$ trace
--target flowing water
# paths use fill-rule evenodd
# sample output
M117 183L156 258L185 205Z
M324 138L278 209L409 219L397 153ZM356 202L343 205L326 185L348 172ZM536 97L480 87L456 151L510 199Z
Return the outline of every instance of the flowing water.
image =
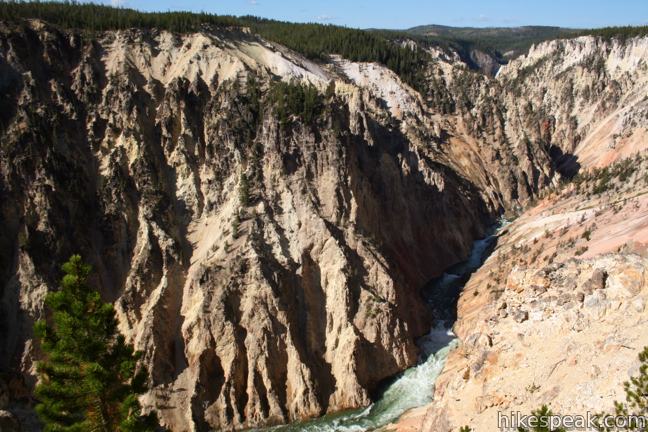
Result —
M384 392L378 400L367 408L329 415L310 421L271 428L270 430L280 432L352 432L369 431L377 429L394 421L407 410L429 403L432 399L434 391L434 382L442 370L447 356L455 344L455 338L451 330L447 328L444 321L439 321L429 334L422 338L419 343L423 356L426 360L402 373Z
M435 382L443 368L447 357L456 344L456 339L450 328L456 315L456 302L463 287L471 274L481 266L496 238L494 229L492 234L475 242L468 260L449 269L440 277L431 282L426 291L426 298L437 316L448 318L443 320L437 320L430 333L420 339L417 343L421 351L421 359L418 365L407 370L397 377L384 391L376 402L366 408L329 415L313 420L265 429L274 432L359 432L376 430L393 422L408 410L430 403L433 399Z

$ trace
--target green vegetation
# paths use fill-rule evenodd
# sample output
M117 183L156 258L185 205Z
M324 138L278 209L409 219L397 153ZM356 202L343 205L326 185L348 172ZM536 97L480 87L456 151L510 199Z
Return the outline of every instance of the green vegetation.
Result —
M83 263L80 256L74 255L62 268L65 274L59 291L48 294L46 304L51 312L50 320L36 322L35 333L39 339L45 358L37 364L40 381L35 390L37 401L36 410L43 424L45 432L75 432L88 431L121 432L154 431L157 423L154 414L142 415L137 396L145 391L146 371L138 367L139 356L118 332L114 309L111 304L101 302L98 292L88 286L87 281L91 268Z
M648 35L648 26L625 26L623 27L609 27L597 29L589 29L578 33L577 36L586 35L598 36L607 39L611 39L615 38L624 40L629 38Z
M575 29L545 26L504 27L494 28L451 27L436 25L427 25L412 28L406 31L410 34L425 37L430 42L434 42L440 45L450 46L455 49L461 54L466 53L473 49L477 49L485 52L502 62L516 57L527 52L532 45L549 40L571 38L588 35L597 36L607 39L617 38L622 40L633 37L648 35L648 26L631 27L633 26L580 30Z
M566 432L564 428L552 429L550 427L550 418L554 415L550 409L545 404L539 409L532 412L532 416L538 420L536 425L531 425L531 429L518 428L519 432Z
M422 35L433 41L445 42L456 48L457 45L464 50L478 49L492 55L502 61L506 59L514 58L528 51L531 45L548 40L572 36L577 30L556 27L538 26L487 28L459 27L451 27L436 25L427 25L411 28L407 32L417 35Z
M631 377L630 381L624 383L624 387L626 398L625 402L615 402L615 410L614 414L597 414L597 429L602 432L623 431L632 431L634 432L645 431L642 419L648 414L648 347L645 347L639 354L640 367L639 372L636 376ZM564 428L554 429L549 428L549 418L554 415L548 407L545 405L531 414L538 419L538 424L530 429L519 428L519 432L565 432ZM622 418L627 420L627 424L624 425L616 424L614 420ZM464 427L459 432L470 431L469 427ZM609 423L611 427L606 426L606 419L610 419Z
M247 90L245 96L245 101L247 104L252 115L253 119L255 123L259 120L261 112L261 90L258 83L254 77L255 76L249 76L247 82Z
M421 89L420 65L430 58L423 50L405 48L378 34L366 31L331 25L290 23L247 16L242 17L222 16L204 13L178 12L159 12L147 13L125 8L116 8L99 4L68 2L0 2L0 20L14 20L30 18L39 18L61 27L97 31L133 28L159 28L182 33L202 30L212 27L248 27L254 32L269 40L282 44L313 60L324 60L328 54L338 54L353 61L379 62L396 72L403 80L415 88Z
M245 207L249 205L250 198L249 191L250 187L249 183L249 179L245 173L241 173L240 177L239 186L239 201L241 206Z
M624 387L626 398L626 402L615 402L615 416L633 419L625 428L608 428L601 426L600 430L605 432L618 431L645 431L645 428L640 424L638 417L648 415L648 347L645 347L639 355L640 366L638 375L631 378L630 381L624 383ZM603 420L611 415L607 414L605 415L599 415L601 425L604 425Z
M590 171L580 173L575 177L573 181L579 190L582 186L587 190L591 185L591 192L597 196L615 187L615 185L623 185L637 170L645 160L645 156L638 154L634 157L626 158L602 168L595 168Z
M380 34L361 30L331 25L313 24L300 24L267 20L248 17L242 19L251 24L252 28L265 38L282 44L314 60L324 60L328 54L338 54L345 58L353 61L382 63L396 73L407 83L420 90L422 77L420 71L422 63L429 60L429 56L422 51L402 47Z
M287 126L291 121L293 117L298 117L306 124L312 125L323 110L323 101L322 97L314 86L289 83L281 81L276 81L272 85L269 91L267 102L274 107L276 115L282 126Z
M433 45L456 50L467 63L472 64L471 51L477 49L489 54L499 62L505 62L526 52L532 44L553 39L592 35L608 38L626 38L648 34L648 27L615 27L587 30L578 30L555 27L533 26L510 28L459 28L434 25L417 27L404 31L376 30L368 31L337 26L311 23L292 23L249 16L238 17L180 11L176 12L141 12L133 9L112 7L100 4L69 2L40 2L6 1L0 3L0 20L13 21L30 18L39 18L61 27L92 31L101 31L132 28L150 29L154 28L183 33L215 28L238 27L247 27L268 40L282 44L314 60L325 60L329 54L338 54L352 61L379 62L396 72L404 81L420 92L423 88L422 65L431 59L424 50L407 48L401 45L402 41L413 40L420 45Z
M116 8L99 4L71 2L72 1L58 2L50 1L44 2L2 1L0 5L0 20L14 21L20 19L38 18L62 27L95 31L134 28L156 28L179 32L189 32L199 30L206 25L220 27L241 25L241 21L237 18L232 16L220 16L204 13L180 12L162 12L144 13L136 10L124 8Z

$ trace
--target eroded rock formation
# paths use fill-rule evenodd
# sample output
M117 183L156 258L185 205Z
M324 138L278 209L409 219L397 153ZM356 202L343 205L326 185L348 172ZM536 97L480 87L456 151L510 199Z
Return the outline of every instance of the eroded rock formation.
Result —
M239 30L183 35L153 31L115 31L90 37L35 21L22 25L0 24L1 176L0 282L2 297L0 369L9 372L14 398L26 397L34 381L34 361L40 355L30 336L33 321L43 316L43 298L57 283L59 264L76 251L95 267L95 284L107 300L115 302L122 332L142 351L151 375L151 391L144 397L145 406L157 409L163 424L175 431L237 428L284 422L366 404L379 382L416 362L414 339L429 329L429 318L419 297L420 286L468 253L471 243L499 212L518 206L555 178L546 150L519 151L507 145L499 123L490 126L488 143L479 144L463 125L437 117L420 97L383 66L335 60L320 66ZM274 79L313 84L322 93L322 110L313 124L293 116L286 125L278 119L267 95ZM506 166L513 157L521 162L513 168Z
M243 428L285 422L367 404L377 384L416 362L414 339L428 330L430 318L418 292L427 281L466 256L474 239L502 212L515 212L580 166L607 164L645 145L645 38L613 43L590 38L544 43L500 71L496 79L472 72L452 53L440 51L425 73L429 90L420 96L383 65L350 62L334 55L327 64L317 64L239 29L180 35L162 31L113 31L90 36L34 21L23 24L0 24L0 216L0 280L2 307L0 326L0 371L9 373L12 398L27 398L34 383L34 362L40 353L30 337L33 321L43 316L44 294L56 287L59 263L78 251L96 268L94 282L106 299L116 304L122 331L142 352L151 374L151 391L143 398L146 406L158 410L162 423L175 431ZM322 103L313 122L294 115L281 119L270 95L277 80L314 85Z
M531 49L530 53L500 70L497 81L502 87L500 105L506 107L506 125L517 125L518 136L532 144L547 147L558 168L571 176L577 168L580 175L571 183L544 191L538 201L500 233L493 255L469 280L460 299L455 330L462 344L448 359L445 372L437 382L435 401L429 406L409 413L395 428L401 431L451 431L467 425L478 431L496 429L498 413L529 413L547 403L556 414L583 414L613 410L613 401L624 399L623 382L638 372L637 354L648 342L645 333L646 278L648 234L647 217L648 166L645 82L648 39L640 38L606 41L588 36L574 40L545 42Z

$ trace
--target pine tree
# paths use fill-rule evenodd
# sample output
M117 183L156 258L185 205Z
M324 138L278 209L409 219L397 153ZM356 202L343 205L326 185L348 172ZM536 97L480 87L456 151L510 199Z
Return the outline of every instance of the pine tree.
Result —
M249 205L250 196L249 187L249 179L245 173L241 173L240 177L239 190L239 201L241 206L245 207Z
M392 69L406 82L419 91L423 91L422 69L431 58L424 50L413 50L399 45L398 39L410 39L417 38L413 34L385 31L367 31L331 25L282 22L249 16L239 17L177 11L171 12L143 12L123 7L117 8L100 4L88 3L44 1L0 1L0 21L15 21L26 18L38 18L63 27L87 30L91 32L132 28L147 29L154 28L180 32L202 31L211 28L241 26L251 28L253 32L269 40L282 44L314 60L328 61L328 54L338 54L352 61L377 61ZM417 39L423 42L427 39Z
M87 280L92 268L84 263L79 255L74 255L62 267L64 274L59 291L47 294L46 304L51 311L50 319L36 322L35 333L40 340L45 358L37 364L40 381L35 390L37 400L36 411L44 425L44 432L84 432L88 431L109 432L138 432L155 430L157 421L154 414L143 415L137 396L145 390L146 372L137 366L140 357L118 332L114 309L110 303L103 303L97 291L89 287Z
M630 381L624 383L624 387L626 398L626 402L615 402L615 414L599 415L599 430L607 432L610 431L646 431L646 426L643 421L648 415L648 347L645 347L639 355L640 364L639 373L635 376L631 377ZM606 417L622 417L628 419L628 423L623 427L618 427L611 422L614 427L606 427L604 422Z
M518 428L518 432L566 432L564 428L552 429L549 426L551 422L551 419L555 414L550 410L548 406L544 405L537 410L532 412L532 416L538 420L538 424L530 429Z

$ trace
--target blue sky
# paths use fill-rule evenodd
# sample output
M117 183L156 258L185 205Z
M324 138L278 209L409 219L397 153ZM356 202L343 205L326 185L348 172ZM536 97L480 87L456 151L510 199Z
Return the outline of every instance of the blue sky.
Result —
M187 0L182 1L162 0L111 0L124 6L142 10L184 10L203 11L220 14L244 15L248 14L265 17L300 22L321 22L363 28L371 27L401 29L424 24L441 24L453 26L475 26L479 27L531 25L554 25L583 28L616 25L648 25L648 0L551 0L533 1L511 0L430 0L426 1L402 0L327 0L307 1L289 0Z

